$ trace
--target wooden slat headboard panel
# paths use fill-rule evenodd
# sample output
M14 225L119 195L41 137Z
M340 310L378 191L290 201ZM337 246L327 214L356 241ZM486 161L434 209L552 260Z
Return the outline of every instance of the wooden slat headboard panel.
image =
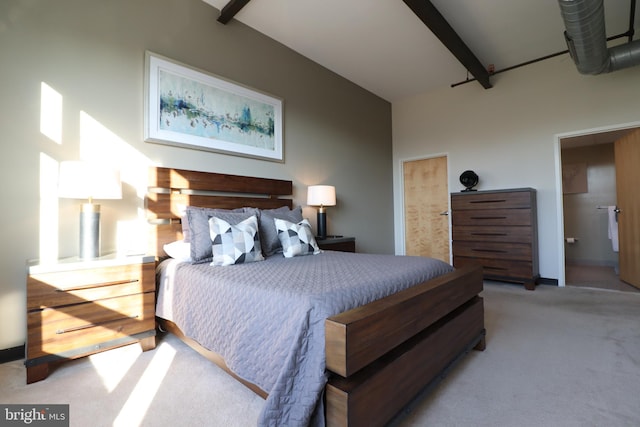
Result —
M151 167L149 171L149 187L153 187L179 189L186 189L204 191L215 191L235 193L260 194L275 197L280 196L290 196L292 193L292 181L234 175L158 167Z
M195 171L160 167L150 167L148 178L148 191L145 198L145 206L147 218L150 222L149 251L159 258L166 257L162 245L182 238L182 228L179 215L185 206L196 206L212 208L231 209L242 207L254 207L264 209L270 209L285 206L292 208L292 181Z

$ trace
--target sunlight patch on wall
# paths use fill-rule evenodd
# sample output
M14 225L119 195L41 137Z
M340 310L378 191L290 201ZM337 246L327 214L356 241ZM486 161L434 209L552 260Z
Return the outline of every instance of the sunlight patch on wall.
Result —
M161 345L156 349L152 360L140 378L120 412L114 421L113 426L123 426L127 427L141 424L172 363L176 353L175 349L166 345Z
M62 95L45 83L41 81L40 132L58 144L62 144L62 108L63 100Z
M134 220L121 220L117 222L117 252L119 256L124 256L143 255L147 253L148 246L147 243L149 230L148 229L148 222L144 218L146 214L142 212L142 218L139 212L139 218Z
M81 160L96 161L120 168L122 182L134 187L139 198L143 199L147 189L147 169L153 162L97 120L82 110L80 116L80 156Z
M59 239L58 230L59 206L57 185L58 181L58 162L44 153L40 153L40 180L39 184L40 192L40 199L39 226L40 230L39 237L39 258L41 262L55 261L58 257L58 243Z

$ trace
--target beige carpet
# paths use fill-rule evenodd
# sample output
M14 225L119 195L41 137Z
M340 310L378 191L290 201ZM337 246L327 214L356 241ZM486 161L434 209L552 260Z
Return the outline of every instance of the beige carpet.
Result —
M636 426L640 425L640 294L588 289L539 286L533 293L515 285L486 283L484 291L488 348L483 352L472 352L430 393L416 402L395 426L503 426L507 427ZM0 365L0 403L70 403L71 426L254 426L263 401L173 337L165 336L154 351L140 353L138 346L129 346L65 364L56 369L47 380L26 386L24 369L21 360Z

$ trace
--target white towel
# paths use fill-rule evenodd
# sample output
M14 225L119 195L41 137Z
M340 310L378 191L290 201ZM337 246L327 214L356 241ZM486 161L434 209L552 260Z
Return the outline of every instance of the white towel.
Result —
M612 248L614 252L619 252L618 229L618 225L616 215L616 206L608 206L608 236L612 244Z

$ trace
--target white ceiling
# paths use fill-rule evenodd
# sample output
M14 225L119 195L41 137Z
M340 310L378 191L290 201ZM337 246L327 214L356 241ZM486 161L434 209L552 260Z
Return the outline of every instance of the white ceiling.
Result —
M261 32L364 88L391 102L410 96L465 81L468 75L465 69L402 0L251 0L234 18ZM564 28L557 0L432 0L433 4L440 12L485 67L492 63L497 71L528 61L566 50L563 34ZM628 29L630 3L626 0L604 0L607 36L625 33ZM220 10L229 0L202 0Z

